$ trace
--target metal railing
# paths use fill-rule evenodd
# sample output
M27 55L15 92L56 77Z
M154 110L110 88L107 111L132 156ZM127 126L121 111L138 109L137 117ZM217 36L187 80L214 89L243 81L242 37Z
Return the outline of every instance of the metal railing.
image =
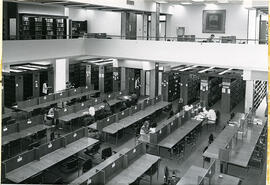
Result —
M254 39L244 39L234 38L236 39L225 38L225 39L221 37L219 38L214 38L210 41L209 38L207 38L188 37L189 35L186 37L162 37L140 36L136 36L134 37L130 36L112 35L108 35L105 33L87 33L89 34L68 35L22 35L18 36L14 35L2 38L4 39L2 40L41 40L62 39L82 39L86 38L107 39L111 39L132 40L149 40L154 41L181 42L191 42L208 43L212 42L213 43L221 43L242 44L268 44L268 41L264 40Z

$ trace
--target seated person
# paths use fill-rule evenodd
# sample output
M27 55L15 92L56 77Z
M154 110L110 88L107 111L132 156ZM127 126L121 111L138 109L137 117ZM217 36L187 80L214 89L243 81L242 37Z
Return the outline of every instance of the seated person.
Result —
M122 111L126 109L127 109L127 105L125 101L123 101L120 108L120 111Z
M103 108L105 112L106 116L113 114L112 113L111 108L108 102L106 101L108 100L104 100L103 102L104 104L104 108Z
M131 103L132 105L136 105L138 101L138 97L136 93L132 93L134 94L131 94Z
M168 119L169 119L174 116L174 111L172 109L169 114Z
M211 123L215 123L216 121L216 117L217 119L216 114L216 112L212 109L210 109L207 114L208 122Z
M214 42L215 35L214 34L210 34L212 35L207 39L207 42Z
M85 116L83 120L84 126L86 126L90 125L95 122L95 120L94 116L93 116L89 114Z
M140 135L145 135L149 133L149 121L145 121L143 125L140 130Z
M209 145L214 141L214 137L212 133L211 133L208 139L208 143Z
M55 108L52 106L49 110L47 115L46 116L47 119L52 121L53 126L54 124L54 112Z

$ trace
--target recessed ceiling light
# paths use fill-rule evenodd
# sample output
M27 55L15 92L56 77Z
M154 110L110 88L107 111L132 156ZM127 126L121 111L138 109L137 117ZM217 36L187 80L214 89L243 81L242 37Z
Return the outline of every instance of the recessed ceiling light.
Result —
M182 5L189 5L193 3L190 2L181 2Z

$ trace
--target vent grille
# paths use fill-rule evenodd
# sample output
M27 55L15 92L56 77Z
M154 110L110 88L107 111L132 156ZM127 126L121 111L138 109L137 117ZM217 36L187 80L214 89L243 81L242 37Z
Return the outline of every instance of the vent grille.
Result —
M133 5L134 7L134 1L130 0L127 0L127 4L129 5Z

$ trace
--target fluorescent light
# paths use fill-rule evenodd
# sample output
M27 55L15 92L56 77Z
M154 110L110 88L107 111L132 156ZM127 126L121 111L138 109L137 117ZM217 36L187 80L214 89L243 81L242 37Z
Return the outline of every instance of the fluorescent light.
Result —
M157 3L164 4L169 2L162 0L157 1L155 2Z
M189 2L183 2L180 4L185 5L189 5L193 3Z
M191 0L194 2L203 2L205 0Z

